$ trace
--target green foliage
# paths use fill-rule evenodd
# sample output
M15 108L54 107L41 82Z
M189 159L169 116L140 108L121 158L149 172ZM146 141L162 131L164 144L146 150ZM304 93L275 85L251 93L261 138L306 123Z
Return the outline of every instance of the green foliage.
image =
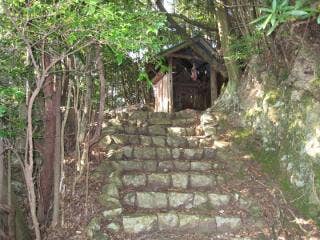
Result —
M261 53L261 49L259 48L258 44L261 39L263 35L260 31L256 31L252 33L254 34L237 37L233 37L231 40L231 50L232 54L231 58L236 61L241 65L245 65L250 59L252 56Z
M23 101L25 96L22 90L16 87L0 87L0 137L13 137L20 133L23 129L25 124L20 115L19 110L18 112L19 107Z
M139 81L145 81L147 84L147 86L149 89L152 88L152 82L147 73L144 69L139 73L138 80Z
M305 19L315 15L320 12L314 8L307 7L307 1L300 0L296 0L294 5L290 5L289 0L273 0L271 1L267 1L268 5L266 6L268 7L260 8L261 16L252 22L250 24L257 24L257 30L266 30L268 36L281 24L290 21L300 19ZM320 19L320 15L318 18L318 24Z

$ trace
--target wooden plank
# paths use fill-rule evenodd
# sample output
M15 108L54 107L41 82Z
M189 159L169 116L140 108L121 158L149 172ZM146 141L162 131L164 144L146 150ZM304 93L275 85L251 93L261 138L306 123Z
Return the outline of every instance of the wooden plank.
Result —
M204 60L200 58L199 57L194 55L190 56L191 55L179 54L173 53L169 55L169 57L181 59L193 60L197 60L202 61Z
M214 65L210 65L210 84L211 100L211 106L215 105L214 104L214 103L218 97L218 93L217 80L217 73L214 67Z
M169 105L168 112L173 112L174 108L173 103L173 59L171 56L169 60L169 64L168 81L168 93L169 101L168 99Z

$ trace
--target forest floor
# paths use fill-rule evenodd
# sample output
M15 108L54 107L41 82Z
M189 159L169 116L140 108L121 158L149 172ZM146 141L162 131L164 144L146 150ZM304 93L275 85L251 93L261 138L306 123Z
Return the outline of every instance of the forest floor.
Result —
M240 240L253 239L306 239L313 240L320 239L320 234L315 222L310 219L305 219L293 206L291 202L287 200L279 184L275 182L272 176L264 172L261 165L254 159L253 154L246 150L245 143L235 139L234 132L238 130L232 122L228 122L219 132L219 136L216 142L218 145L225 146L223 155L227 164L227 169L232 169L233 174L237 174L238 180L232 182L224 187L226 192L238 192L249 196L257 203L260 208L257 213L242 213L241 217L244 218L249 214L258 214L264 221L263 229L259 233L255 232L236 235L206 235L200 234L160 232L155 233L151 233L133 237L123 233L110 233L110 239L119 240L129 239L149 240L182 239L186 240L199 239L207 240L224 239L236 239ZM90 220L102 210L97 203L96 197L101 193L101 189L103 185L103 180L96 178L91 174L104 158L98 154L93 154L91 158L88 186L86 183L86 176L83 176L76 186L75 193L72 195L72 186L74 181L75 161L71 156L66 166L66 186L65 197L63 207L64 223L62 227L49 230L46 239L50 240L57 239L69 239L78 240L87 239L86 234L86 227ZM86 191L88 188L88 195L86 201ZM250 236L248 238L241 236Z

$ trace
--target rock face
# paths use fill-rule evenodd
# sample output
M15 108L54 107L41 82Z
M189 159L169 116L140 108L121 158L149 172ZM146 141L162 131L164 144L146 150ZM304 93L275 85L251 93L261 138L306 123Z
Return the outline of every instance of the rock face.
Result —
M253 58L248 65L247 72L242 81L239 90L240 102L240 106L243 110L240 116L242 126L252 129L262 138L262 149L267 153L269 158L274 158L274 168L280 168L279 171L283 176L288 176L287 180L294 189L292 192L297 194L294 198L299 198L298 193L301 191L305 193L304 197L297 200L304 204L309 203L312 207L309 215L312 216L315 209L320 210L320 204L313 192L319 192L319 185L315 186L311 175L316 179L320 177L320 172L313 167L319 164L320 160L320 133L319 128L320 114L319 109L320 105L319 100L320 92L319 88L320 78L319 72L320 58L319 45L307 41L302 45L295 45L291 42L288 47L293 48L297 54L292 60L289 71L282 75L288 69L283 69L279 66L278 73L274 74L262 67L262 64L257 56ZM287 36L295 38L297 36Z
M108 183L102 189L102 193L99 200L104 209L101 218L107 222L106 228L113 232L123 231L130 234L139 234L157 231L172 231L208 233L229 232L237 231L241 226L240 218L229 214L219 217L218 214L223 213L229 204L235 204L237 200L231 194L223 193L217 188L223 178L217 170L221 164L217 162L217 153L213 145L212 135L215 131L208 132L209 126L217 120L208 114L202 117L203 126L207 129L206 136L196 134L201 132L194 124L198 119L197 115L188 110L188 114L180 113L175 114L135 112L122 125L120 120L111 122L112 126L117 126L118 132L107 133L108 137L103 138L102 144L113 146L106 160L113 168L106 166L102 169L109 169ZM98 225L92 224L94 231L99 232ZM118 144L118 149L113 147ZM214 124L211 128L215 128Z

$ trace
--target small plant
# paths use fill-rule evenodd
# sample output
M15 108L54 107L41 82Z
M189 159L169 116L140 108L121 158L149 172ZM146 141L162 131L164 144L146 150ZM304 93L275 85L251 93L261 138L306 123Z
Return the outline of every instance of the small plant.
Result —
M267 30L267 35L269 35L281 24L293 20L301 19L305 19L313 16L319 13L319 10L314 8L309 8L304 5L306 1L300 0L296 0L294 6L290 5L289 0L273 0L269 1L270 7L260 8L261 16L252 22L250 24L257 24L257 30ZM320 14L317 19L317 23L320 24Z

